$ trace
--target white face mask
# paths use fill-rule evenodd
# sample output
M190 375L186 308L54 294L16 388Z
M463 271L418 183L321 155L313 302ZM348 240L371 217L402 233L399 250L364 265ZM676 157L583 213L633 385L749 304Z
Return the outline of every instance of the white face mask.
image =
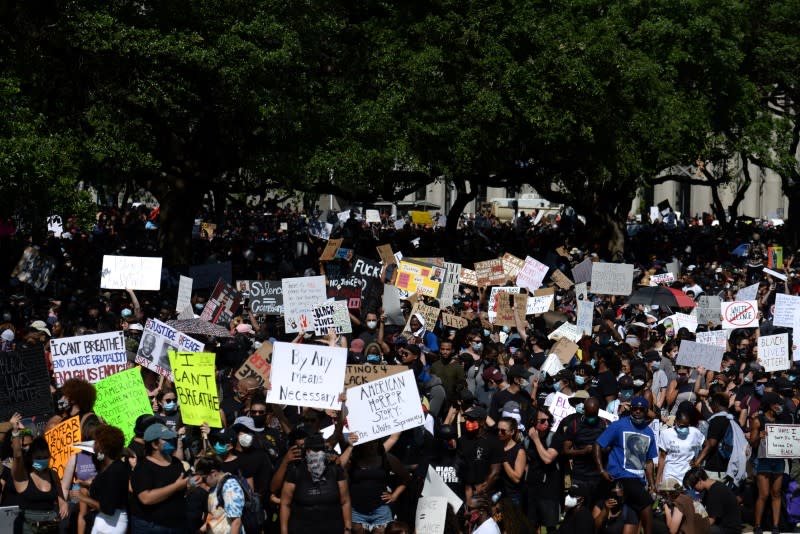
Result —
M578 498L570 495L565 496L565 508L570 509L576 507L578 504Z
M250 434L245 434L247 433L239 435L238 440L239 445L243 447L243 448L247 448L251 446L253 441L253 436Z
M377 326L377 321L367 321L367 327L370 329L375 329Z

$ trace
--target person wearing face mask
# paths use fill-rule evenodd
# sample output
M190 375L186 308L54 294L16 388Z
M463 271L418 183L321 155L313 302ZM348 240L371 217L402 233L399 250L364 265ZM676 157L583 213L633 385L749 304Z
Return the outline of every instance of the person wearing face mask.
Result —
M650 534L652 530L652 509L653 499L651 493L656 490L653 468L653 461L658 456L655 435L648 425L649 402L642 397L634 397L630 403L630 415L622 417L609 425L596 441L593 450L595 461L602 477L609 482L619 482L624 490L626 500L637 513L645 534ZM607 470L603 462L603 451L608 453Z
M632 377L623 374L617 381L619 390L618 397L609 403L605 409L609 412L621 416L627 415L630 408L630 402L634 395L634 386Z
M652 381L650 387L653 399L654 410L658 412L665 407L666 401L666 394L669 383L669 379L666 372L662 368L662 359L657 351L650 351L645 354L645 364L647 368L652 374Z
M552 385L553 392L547 395L543 404L548 407L552 405L555 401L557 393L561 393L569 397L573 395L575 387L574 376L572 372L566 369L563 369L556 374Z
M238 457L235 452L234 445L237 437L235 432L230 429L222 429L210 435L208 440L211 450L223 461L223 470L229 473L238 474L240 468L238 462Z
M282 416L283 414L279 411L272 413L266 401L265 397L261 395L253 396L247 415L253 419L254 427L258 429L264 429L257 433L257 437L262 446L267 453L273 465L279 460L280 453L284 446L284 439L281 433L281 429L285 428L291 433L291 428L287 421Z
M146 456L132 472L130 483L133 496L130 500L131 534L146 534L155 532L161 534L182 534L186 519L185 498L188 481L182 462L174 457L177 435L162 424L156 423L149 426L144 433L145 448Z
M558 534L572 534L576 533L585 534L593 534L595 531L595 523L592 513L591 498L593 490L573 480L573 484L569 489L564 501L564 505L565 513L564 518L558 530Z
M576 409L576 413L564 418L559 425L554 442L560 444L560 449L565 457L572 461L572 482L590 490L592 494L596 494L594 490L599 487L602 479L593 457L593 444L608 426L608 421L599 416L600 402L597 398L591 397L585 392L579 392L569 400ZM591 499L589 505L594 503Z
M527 493L527 516L532 526L537 529L543 526L549 531L555 528L558 522L564 474L559 471L558 451L553 445L554 435L551 431L552 415L544 408L537 408L533 407L531 415L528 436L530 440L527 450L528 458Z
M238 459L238 467L241 472L241 476L247 479L255 493L261 496L263 502L265 502L264 498L269 496L269 487L273 471L273 465L258 436L265 429L256 427L252 417L243 416L236 419L231 429L237 434L235 445L235 453Z
M257 379L253 377L246 377L238 381L231 395L225 395L223 399L220 403L220 407L223 417L223 426L227 426L238 417L242 415L249 409L250 399L253 395L255 391L259 389L259 383Z
M516 364L508 368L507 375L508 387L494 393L491 400L487 422L488 426L494 426L494 422L498 420L501 416L502 408L509 402L515 402L519 405L521 421L526 421L528 416L531 405L531 401L530 396L525 389L529 384L528 380L531 375L522 365Z
M456 398L457 386L463 383L465 379L464 369L461 363L454 357L455 353L455 347L451 340L447 339L440 342L439 355L439 359L431 365L430 373L440 378L444 387L448 401L452 402Z
M37 437L32 440L28 451L23 453L20 424L11 433L12 459L11 471L14 487L20 498L19 505L23 520L23 533L28 534L39 532L57 533L59 520L67 517L68 508L58 481L57 475L50 467L50 450L46 440L42 437Z
M364 343L366 345L373 343L383 344L384 334L384 320L382 317L379 321L378 313L371 311L365 315L364 323L365 329L359 334L358 339L361 339Z
M670 478L682 480L687 471L691 468L691 462L702 449L705 438L698 428L691 425L691 418L689 412L692 408L687 404L683 404L677 413L673 427L662 428L658 438L659 458L656 481L658 483Z
M665 478L658 486L663 513L669 534L710 534L710 524L708 515L703 506L684 493L682 484L677 479L671 478Z
M490 433L486 425L487 412L483 407L474 406L464 413L466 435L461 438L458 443L462 454L467 464L465 496L468 498L475 494L492 494L499 476L504 455L502 445L496 436Z
M636 512L631 503L627 502L624 488L621 483L616 483L606 495L604 499L598 501L594 506L593 513L597 534L638 534L639 530L639 520Z
M600 399L604 399L607 404L618 398L619 388L617 381L617 376L621 367L621 363L618 356L606 349L602 349L598 352L597 359L597 366L598 374L592 379L591 386L589 391L590 395Z
M164 420L164 424L171 430L176 432L182 425L177 399L177 394L173 387L168 387L158 392L156 399L157 399L160 414Z
M667 405L671 406L671 415L675 415L679 405L684 402L696 403L699 397L699 391L703 381L701 377L705 376L705 370L702 366L695 369L683 366L676 366L676 378L671 381L667 389L666 400Z
M773 533L780 531L777 527L781 513L782 504L781 491L786 461L782 458L768 458L766 452L766 425L778 423L778 419L783 411L783 400L778 394L770 392L763 395L761 402L761 411L752 417L748 439L753 450L757 451L753 462L758 490L758 494L755 505L754 532L760 533L763 513L769 499L770 501L774 528Z
M490 500L486 497L482 495L476 495L468 499L468 508L469 534L501 534L500 528L494 520L492 516L492 505Z
M378 365L384 363L383 353L384 353L379 344L375 343L369 343L364 350L366 364Z

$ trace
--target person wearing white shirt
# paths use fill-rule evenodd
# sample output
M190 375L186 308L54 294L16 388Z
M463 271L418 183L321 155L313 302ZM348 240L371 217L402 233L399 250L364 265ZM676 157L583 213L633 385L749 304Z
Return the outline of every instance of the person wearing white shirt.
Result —
M492 504L490 500L484 496L480 495L471 497L468 504L470 530L468 531L472 534L501 534L501 530L492 517Z
M659 459L656 484L669 478L681 480L691 467L691 463L701 450L705 439L701 431L697 427L691 426L690 415L683 410L679 410L676 415L674 427L668 428L663 428L658 437Z

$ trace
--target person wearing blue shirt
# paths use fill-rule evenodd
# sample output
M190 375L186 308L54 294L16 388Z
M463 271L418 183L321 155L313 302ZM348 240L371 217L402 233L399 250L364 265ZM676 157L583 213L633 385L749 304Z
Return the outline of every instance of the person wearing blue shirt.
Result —
M630 415L622 417L608 426L594 444L593 449L596 464L603 478L610 483L616 481L622 484L627 503L636 511L645 534L651 534L652 524L652 505L654 501L651 492L655 492L653 461L658 456L655 435L648 425L648 415L649 403L645 398L638 396L631 400ZM608 453L607 466L603 462L603 453Z

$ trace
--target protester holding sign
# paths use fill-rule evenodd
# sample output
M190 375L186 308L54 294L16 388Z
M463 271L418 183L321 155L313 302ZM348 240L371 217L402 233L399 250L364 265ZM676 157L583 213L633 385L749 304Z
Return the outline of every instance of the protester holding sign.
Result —
M756 451L754 465L756 473L756 481L758 489L758 494L755 505L754 529L760 529L764 511L769 501L771 508L773 523L777 530L782 505L780 496L786 461L782 458L768 458L766 452L766 425L777 423L779 417L783 411L783 401L776 393L765 393L761 400L761 412L752 417L749 438L750 446Z

